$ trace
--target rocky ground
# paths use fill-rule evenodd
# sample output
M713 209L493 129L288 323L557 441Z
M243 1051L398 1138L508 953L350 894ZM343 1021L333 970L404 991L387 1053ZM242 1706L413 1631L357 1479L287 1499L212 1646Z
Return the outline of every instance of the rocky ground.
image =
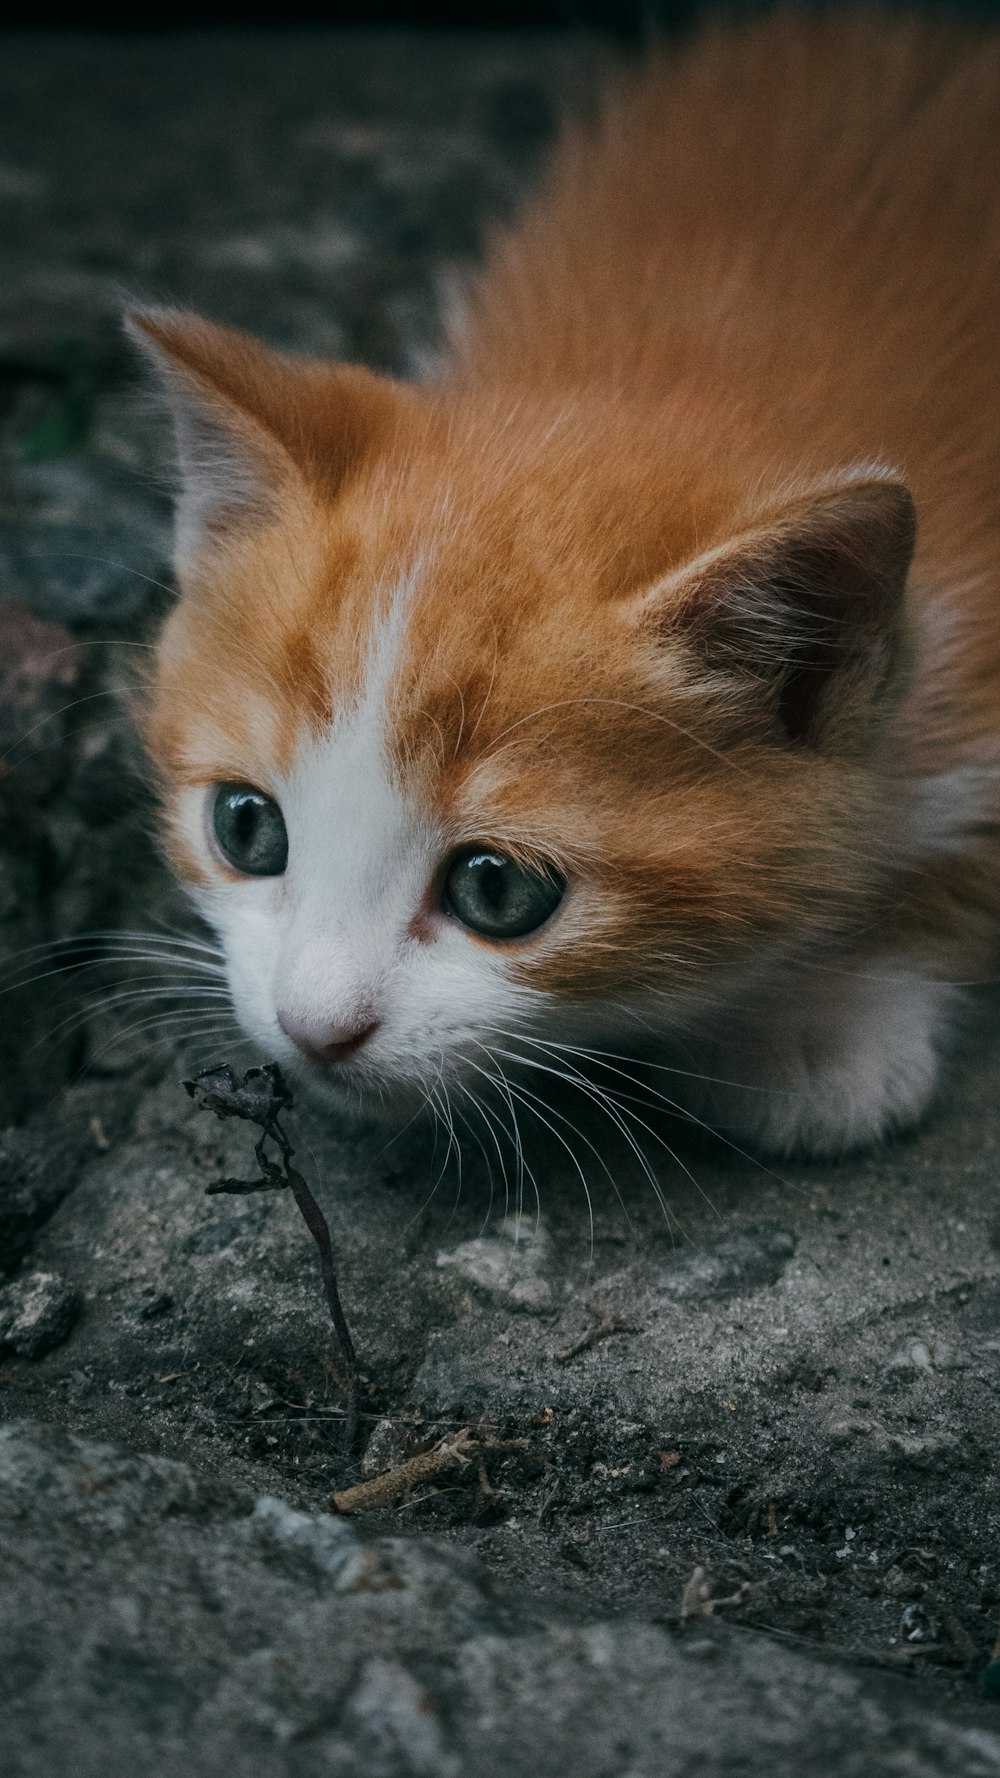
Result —
M297 1107L288 1126L334 1231L341 1285L365 1376L352 1429L310 1239L287 1194L205 1197L206 1184L249 1165L250 1132L199 1113L177 1080L218 1046L243 1066L251 1057L158 991L148 966L100 966L95 950L33 950L91 929L159 930L184 918L156 857L129 706L168 586L163 424L140 395L116 323L124 291L190 303L290 346L342 354L415 375L434 353L439 295L524 185L561 105L588 87L596 54L571 40L343 38L300 35L135 41L9 39L0 58L0 593L0 933L7 954L0 1047L0 1731L4 1774L217 1774L235 1762L260 1774L561 1776L1000 1774L998 1395L1000 1352L999 1063L988 1008L939 1112L919 1138L857 1163L771 1170L670 1125L648 1074L634 1131L664 1202L629 1144L570 1087L524 1128L534 1175L518 1217L516 1172L482 1127L457 1164L430 1132L336 1131ZM377 1483L350 1517L330 1513L330 1491ZM575 1124L583 1178L561 1142Z

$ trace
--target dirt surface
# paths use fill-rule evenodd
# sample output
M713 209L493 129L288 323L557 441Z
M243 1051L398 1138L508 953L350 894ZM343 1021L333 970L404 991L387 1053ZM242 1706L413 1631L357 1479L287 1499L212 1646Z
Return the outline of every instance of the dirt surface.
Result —
M187 1011L165 966L30 949L95 929L162 931L186 918L157 859L128 704L169 586L167 505L154 477L165 430L137 393L115 320L123 288L200 306L288 344L417 374L434 350L437 294L524 185L559 107L588 86L596 56L588 46L508 39L367 40L297 35L103 42L17 39L0 60L0 414L6 447L0 489L0 933L7 956L0 1042L0 1475L0 1752L5 1773L217 1772L238 1759L264 1774L715 1774L1000 1774L997 1462L1000 1347L1000 1065L988 1006L938 1112L919 1138L856 1163L771 1170L669 1120L669 1075L640 1074L627 1138L573 1085L521 1112L531 1178L471 1110L460 1161L431 1130L337 1129L299 1105L288 1121L303 1169L327 1211L363 1377L353 1438L312 1243L287 1194L205 1197L207 1184L250 1165L251 1132L199 1113L177 1083L199 1061L251 1062L215 1012ZM445 1440L467 1452L350 1520L329 1514L328 1495L390 1472Z

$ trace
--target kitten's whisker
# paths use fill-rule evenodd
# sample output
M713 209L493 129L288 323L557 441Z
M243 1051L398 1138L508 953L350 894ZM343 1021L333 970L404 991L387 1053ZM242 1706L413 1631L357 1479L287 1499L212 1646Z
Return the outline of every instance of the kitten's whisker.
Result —
M185 1021L190 1027L190 1036L208 1035L200 1025L191 1024L193 1010L185 1009L174 1013L157 1013L148 1018L137 1021L113 1032L99 1050L87 1057L86 1061L72 1079L77 1080L85 1068L94 1066L101 1056L116 1044L135 1037L142 1032L156 1026L162 1031L167 1027ZM48 1039L42 1037L33 1048L37 1048ZM171 1037L179 1036L177 1032L170 1032Z
M443 1070L440 1077L431 1091L447 1140L447 1146L443 1163L427 1200L420 1210L425 1209L441 1185L455 1146L455 1138L453 1126L443 1095Z
M435 1129L443 1129L448 1139L448 1144L442 1164L429 1193L404 1228L404 1234L412 1227L426 1211L438 1191L451 1157L455 1140L453 1126L445 1115L438 1089L443 1083L443 1069L439 1069L437 1079L427 1090L427 1102L431 1109L435 1118Z
M214 980L225 980L227 972L223 964L195 952L159 946L149 947L136 941L117 944L103 941L99 944L86 939L66 942L58 941L26 949L3 960L4 973L13 978L1 992L6 993L55 976L71 979L84 970L122 968L139 963L188 974L193 977L206 976ZM52 967L25 975L24 969L32 963L50 962Z
M147 1024L151 1025L157 1022L167 1023L183 1020L194 1021L199 1017L218 1017L220 1006L214 1001L209 1003L199 1002L194 1005L176 1007L166 1006L158 1008L151 1006ZM81 1028L107 1009L103 1004L84 1011L74 1022ZM140 1028L137 1023L116 1029L113 1033L113 1038L123 1037ZM142 1007L150 1008L150 996L135 997ZM57 1027L54 1036L62 1027ZM134 1000L125 1004L135 1004Z
M447 1085L442 1071L440 1085L445 1105L449 1128L455 1143L456 1161L456 1190L455 1197L445 1230L450 1228L456 1214L461 1196L463 1180L463 1159L460 1141L455 1130L453 1110Z
M510 1081L493 1051L486 1045L477 1043L476 1047L486 1054L497 1070L496 1075L491 1074L467 1057L468 1064L495 1086L499 1086L509 1100L513 1126L518 1131L517 1140L520 1145L520 1135L512 1100L516 1099L549 1130L569 1156L579 1176L587 1204L591 1233L591 1252L593 1248L593 1214L591 1197L583 1169L575 1152L559 1131L523 1095ZM536 1205L536 1231L541 1217L540 1194L534 1173L525 1160L524 1169L531 1183ZM523 1213L523 1203L518 1201L516 1213L518 1231Z
M247 1037L235 1022L231 1027L219 1026L215 1033L221 1040L226 1038L226 1048L234 1051L250 1048L259 1059L259 1052L253 1040ZM189 1065L195 1073L204 1067L213 1066L218 1060L218 1050L214 1049L191 1057ZM179 1050L187 1043L213 1035L212 1031L199 1031L175 1039Z
M799 968L848 980L867 982L885 986L910 985L913 979L912 973L867 972L847 969L822 964L815 960L801 959ZM1000 976L982 976L973 978L949 980L935 976L934 981L935 986L946 988L965 989L985 988L995 986L1000 982Z
M425 1088L419 1084L419 1089L421 1093L421 1102L403 1125L393 1131L380 1149L376 1151L372 1161L377 1161L383 1158L389 1151L424 1114L427 1109L431 1109Z
M144 929L106 928L88 930L54 939L43 941L10 954L6 961L13 961L39 953L76 948L89 950L98 944L117 945L125 943L153 946L165 946L203 952L221 961L225 954L220 946L207 944L181 934L169 936Z
M496 1123L492 1114L487 1108L484 1101L460 1078L455 1084L482 1119L488 1131L496 1149L504 1187L504 1220L506 1221L510 1212L510 1186L501 1143L497 1134ZM491 1192L489 1211L492 1211L493 1198L492 1181L492 1171L490 1168ZM507 1133L500 1125L501 1132L505 1137ZM513 1141L513 1130L510 1137Z
M648 1159L626 1124L621 1109L603 1089L576 1070L557 1069L528 1057L511 1055L511 1059L573 1085L602 1109L633 1151L652 1189L668 1226L672 1218L658 1181L650 1166ZM628 1114L663 1147L677 1166L683 1171L717 1217L719 1213L684 1162L661 1137L633 1113Z
M589 1059L607 1058L612 1061L618 1061L706 1084L723 1086L746 1091L767 1093L781 1091L749 1083L730 1080L674 1065L659 1064L645 1058L602 1049L528 1037L523 1033L502 1033L539 1047L557 1049ZM647 1026L652 1032L654 1027Z
M515 1198L516 1206L516 1230L518 1239L523 1211L525 1176L530 1179L536 1202L536 1228L540 1210L540 1197L535 1177L526 1160L519 1124L509 1082L501 1066L498 1070L498 1084L508 1107L515 1150L516 1174Z
M504 1184L505 1216L509 1207L509 1185L503 1153L490 1117L478 1097L460 1077L453 1082L454 1086L472 1106L485 1124L495 1147ZM480 1149L486 1165L489 1185L489 1200L485 1217L480 1230L481 1235L491 1219L495 1194L495 1186L492 1165L485 1147L468 1118L463 1115L463 1122ZM440 1072L443 1076L444 1052L439 1050L441 1061Z
M633 1086L639 1087L688 1123L717 1139L741 1158L765 1173L784 1188L789 1188L790 1182L776 1172L759 1157L741 1147L714 1125L700 1118L682 1103L674 1100L624 1070L612 1067L610 1062L602 1058L612 1053L595 1050L583 1050L556 1042L528 1038L522 1034L518 1040L543 1049L582 1055L598 1066L619 1075ZM712 1077L690 1074L689 1078L709 1082ZM736 1083L718 1082L715 1084L732 1085ZM657 1066L640 1062L640 1066ZM628 1060L620 1056L617 1060Z
M515 1155L515 1193L516 1215L520 1217L523 1205L526 1164L519 1126L514 1106L510 1096L507 1083L501 1068L500 1079L496 1083L505 1099L510 1119L510 1129ZM509 1212L509 1190L505 1195L505 1219Z
M18 748L42 727L73 710L97 700L109 697L120 698L122 688L115 687L102 689L76 698L39 718L18 736L0 756L0 763L5 763ZM67 737L60 735L55 738L56 742ZM124 715L120 720L131 720ZM102 728L109 725L103 722Z
M209 940L204 932L199 933L172 923L161 916L155 916L155 923L159 935L174 939L185 944L197 944L217 955L223 955L222 946L216 941Z
M108 969L112 962L147 963L156 963L162 966L169 960L159 957L144 957L137 954L118 958L101 957L83 960L78 963L63 964L59 967L17 979L0 990L0 997L15 993L44 981L59 978L72 981L85 970ZM174 966L182 976L186 973L194 977L203 974L214 980L223 979L224 972L211 969L204 965L177 962Z
M524 1184L526 1177L530 1182L536 1205L536 1232L540 1221L540 1194L536 1177L526 1158L514 1101L514 1091L502 1068L498 1068L497 1077L487 1073L485 1077L499 1090L502 1099L507 1107L510 1120L510 1132L515 1152L516 1164L515 1215L515 1245L519 1242L521 1222L523 1218ZM509 1199L505 1208L505 1223L509 1218Z
M453 1105L453 1115L459 1118L482 1155L486 1169L489 1186L489 1200L485 1215L479 1229L477 1238L481 1238L490 1224L495 1193L493 1170L489 1155L479 1135L467 1114L459 1105ZM471 1100L471 1095L463 1088L463 1097Z
M547 1111L566 1125L586 1146L594 1156L605 1175L618 1201L629 1227L632 1228L631 1218L617 1183L609 1166L597 1147L571 1119L548 1102L529 1092L522 1081L518 1089L540 1105L544 1105ZM495 1060L498 1052L489 1049L487 1053ZM497 1034L505 1037L510 1035L493 1027ZM511 1054L512 1061L520 1062L523 1058ZM510 1052L503 1051L498 1054L510 1055Z
M198 986L185 988L170 984L160 988L147 986L141 988L116 990L106 995L91 995L84 1004L76 1008L46 1034L53 1038L68 1028L78 1028L101 1014L120 1006L140 1002L148 1004L160 998L170 1002L182 999L197 999L198 1005L206 1010L214 1010L218 1001L228 1001L228 994L221 990L215 991Z
M520 1058L523 1066L536 1068L571 1086L598 1108L619 1131L634 1154L652 1190L667 1226L676 1220L667 1203L657 1178L643 1150L623 1120L623 1116L608 1094L580 1074L560 1071L526 1058ZM677 1158L664 1142L663 1147L676 1163ZM621 1203L621 1196L616 1187L616 1195ZM628 1211L622 1203L628 1221Z
M80 552L41 550L28 550L29 560L59 560L85 562L114 569L134 576L152 587L163 591L171 597L176 597L177 589L139 570L128 563ZM120 645L156 650L156 644L149 644L124 642ZM81 645L99 646L103 644L95 642ZM118 639L111 639L114 644Z

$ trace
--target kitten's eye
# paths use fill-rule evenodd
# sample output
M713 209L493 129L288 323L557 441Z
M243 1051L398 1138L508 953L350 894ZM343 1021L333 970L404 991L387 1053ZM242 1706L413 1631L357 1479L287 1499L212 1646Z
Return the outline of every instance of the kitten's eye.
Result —
M473 931L488 938L507 939L524 935L539 928L555 910L565 892L565 879L553 868L543 871L528 870L502 854L469 848L453 861L447 875L442 898L445 909Z
M244 874L264 877L281 875L286 867L288 852L287 832L280 808L274 800L250 785L238 783L222 783L216 787L212 809L212 823L215 840L224 857L233 868Z

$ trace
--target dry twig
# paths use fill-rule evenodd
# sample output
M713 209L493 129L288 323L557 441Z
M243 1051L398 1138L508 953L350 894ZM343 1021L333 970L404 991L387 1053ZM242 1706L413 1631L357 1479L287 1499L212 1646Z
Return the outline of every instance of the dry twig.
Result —
M239 1082L230 1064L216 1064L182 1083L199 1108L210 1111L222 1120L234 1117L257 1125L262 1132L253 1150L262 1174L258 1180L223 1179L207 1187L207 1194L228 1193L240 1194L289 1188L318 1249L324 1289L333 1327L347 1365L350 1396L352 1403L358 1370L355 1348L341 1306L328 1224L304 1178L291 1164L294 1152L279 1119L292 1108L293 1097L276 1063L249 1069ZM268 1140L275 1144L281 1160L276 1161L266 1152Z
M545 1466L551 1461L547 1454L533 1450L524 1439L496 1439L480 1429L465 1427L457 1432L449 1433L429 1450L419 1454L379 1476L331 1494L330 1502L336 1512L345 1514L388 1509L402 1500L416 1487L429 1482L439 1482L469 1471L474 1464L482 1488L486 1459L515 1455L534 1466ZM489 1491L488 1481L484 1496Z
M640 1330L616 1317L608 1317L592 1325L590 1329L567 1347L554 1354L556 1361L562 1363L567 1362L583 1351L589 1349L601 1340L619 1333L636 1333Z
M713 1597L711 1590L711 1579L709 1571L703 1565L696 1565L682 1591L680 1617L682 1623L697 1619L711 1619L720 1608L743 1605L751 1595L751 1585L744 1580L731 1595Z

